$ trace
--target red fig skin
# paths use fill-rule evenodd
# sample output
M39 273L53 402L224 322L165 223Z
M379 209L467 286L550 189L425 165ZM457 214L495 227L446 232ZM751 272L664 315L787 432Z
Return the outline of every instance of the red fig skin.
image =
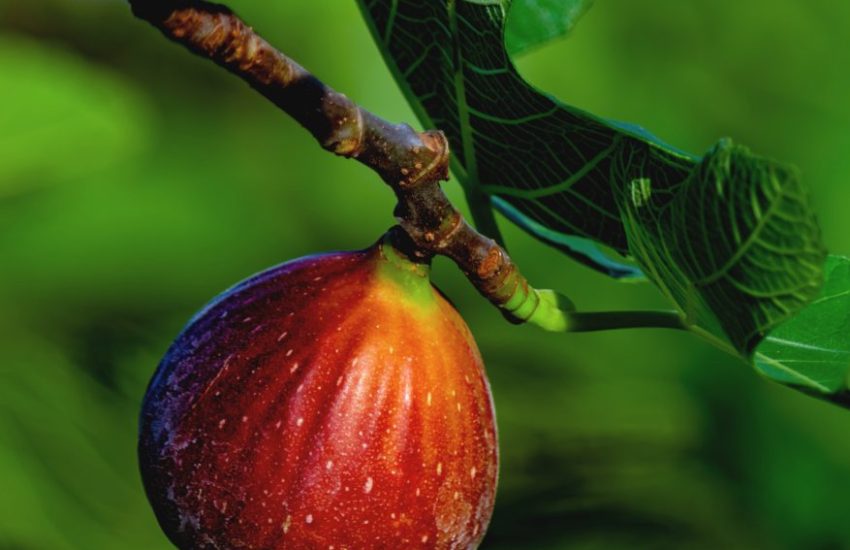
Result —
M142 476L149 499L166 534L179 548L260 549L474 548L481 541L493 510L498 468L496 425L489 386L477 346L461 316L429 283L426 267L406 261L385 244L364 251L336 253L299 259L268 270L223 293L191 320L164 357L146 393L141 419L139 453Z

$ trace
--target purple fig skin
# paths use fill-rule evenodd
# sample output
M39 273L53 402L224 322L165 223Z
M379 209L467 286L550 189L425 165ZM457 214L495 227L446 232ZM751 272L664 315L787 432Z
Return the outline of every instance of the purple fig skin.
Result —
M491 396L478 348L460 314L429 284L427 268L401 260L380 244L364 251L336 253L294 260L250 278L216 298L190 321L166 354L148 388L141 415L139 455L143 483L161 526L178 548L259 549L475 548L480 542L492 515L498 472L497 434Z

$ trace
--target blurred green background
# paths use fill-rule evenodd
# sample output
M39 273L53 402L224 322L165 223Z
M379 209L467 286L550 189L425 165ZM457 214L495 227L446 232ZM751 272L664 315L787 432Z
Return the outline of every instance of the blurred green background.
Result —
M0 0L0 549L169 549L143 496L135 459L136 417L147 381L171 340L192 313L222 289L258 270L311 252L365 247L392 223L393 196L367 169L323 152L304 131L233 77L168 42L116 0ZM850 548L850 413L761 380L749 368L688 335L653 330L558 336L507 324L446 261L437 261L435 280L454 300L475 332L489 371L499 417L502 465L498 503L485 548ZM537 51L519 61L530 81L573 104L604 116L639 123L678 147L700 153L725 134L763 154L797 164L811 185L831 251L850 253L850 184L850 4L831 0L599 0L570 38ZM414 122L351 1L237 1L230 4L278 47L369 109L391 120ZM663 307L653 287L609 282L502 223L513 254L534 284L568 292L583 309ZM459 205L462 197L454 181L446 187Z

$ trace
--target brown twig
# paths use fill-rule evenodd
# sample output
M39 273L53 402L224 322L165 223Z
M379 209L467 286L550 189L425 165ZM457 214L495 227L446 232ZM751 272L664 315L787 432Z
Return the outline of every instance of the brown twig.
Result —
M527 282L505 251L492 240L475 231L450 202L438 184L449 177L449 143L440 131L417 132L405 124L392 124L361 108L345 96L328 87L302 67L275 49L226 7L202 1L182 0L129 0L134 14L156 26L169 38L210 59L242 79L305 127L324 148L338 155L355 159L373 169L394 191L399 201L395 215L417 249L414 253L425 260L436 254L445 255L456 262L483 296L502 309L513 322L524 322L534 315L543 299Z
M393 230L389 235L407 254L427 263L436 254L448 256L462 269L479 292L502 310L507 318L515 323L530 322L551 331L581 331L636 327L686 328L678 312L579 313L567 298L554 292L532 288L502 247L474 230L450 202L440 187L440 181L448 179L449 145L442 132L432 130L419 133L406 124L392 124L361 108L345 96L328 87L302 67L271 46L226 7L199 0L129 0L134 13L161 30L167 37L212 60L241 78L309 130L324 148L344 157L353 158L373 169L395 192L398 202L395 214L403 231Z

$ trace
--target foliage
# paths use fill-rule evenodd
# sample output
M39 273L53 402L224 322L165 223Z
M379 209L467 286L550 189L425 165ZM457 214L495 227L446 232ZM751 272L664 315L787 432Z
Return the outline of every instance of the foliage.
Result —
M850 278L850 259L831 255L826 264L826 282L819 296L791 320L778 327L759 346L755 357L757 368L768 377L819 395L827 395L831 399L846 406L850 405L847 371L850 366L850 342L847 335L850 324L850 292L847 288L847 282Z
M564 36L571 32L577 22L591 7L593 0L514 0L510 6L510 16L505 31L505 40L508 52L512 55L518 55L545 44L550 41Z
M361 0L361 8L396 78L424 124L445 130L454 149L454 171L473 199L480 192L493 196L493 204L522 228L613 277L631 277L636 273L604 259L588 239L634 258L643 271L677 307L691 330L746 360L770 331L780 326L785 339L805 348L809 335L794 330L798 325L783 325L819 294L826 257L821 235L806 189L794 170L752 154L724 139L701 158L681 152L636 126L602 119L544 95L523 79L508 54L570 30L589 5L527 2L454 0L424 4L405 0ZM799 382L811 378L812 362L799 362L791 385L828 395L839 390ZM765 367L773 350L766 348L758 359L761 373L788 384L786 372ZM850 364L818 362L816 370L830 369L829 377L845 379ZM559 25L543 24L535 35L531 21L560 21ZM850 289L850 279L831 283ZM505 26L509 10L516 23ZM511 29L522 28L522 39ZM832 319L816 320L819 326Z

